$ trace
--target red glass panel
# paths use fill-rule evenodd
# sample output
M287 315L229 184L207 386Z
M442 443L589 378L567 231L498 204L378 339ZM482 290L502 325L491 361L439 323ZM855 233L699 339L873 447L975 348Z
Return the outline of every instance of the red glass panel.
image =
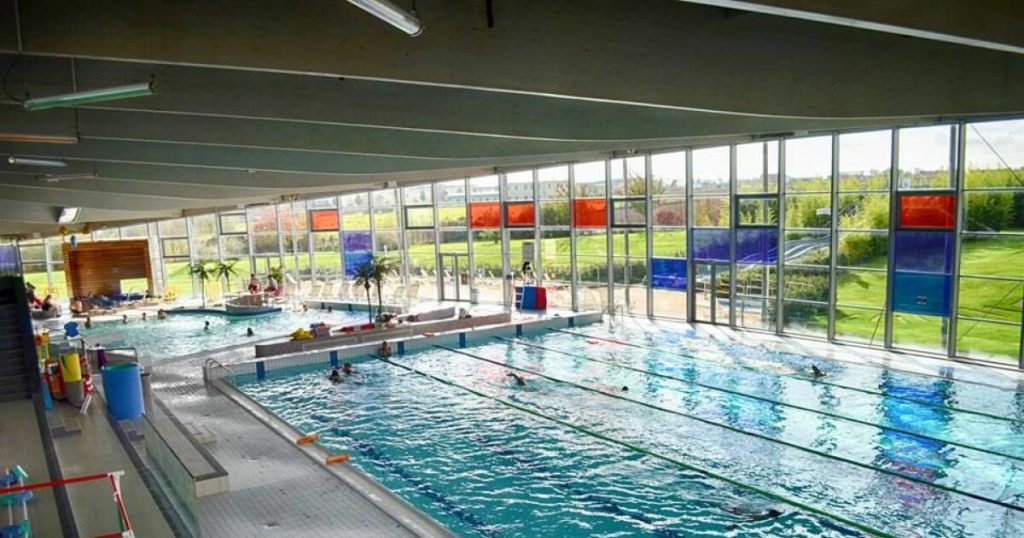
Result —
M499 202L478 202L469 204L469 219L471 228L500 228L500 206Z
M604 199L579 199L574 201L574 226L581 228L598 228L607 226L607 201Z
M909 228L952 229L955 223L956 213L956 198L954 194L930 195L901 195L900 200L900 213L899 228Z
M328 210L316 210L310 211L310 228L314 231L337 231L339 228L339 218L337 209L330 209Z
M535 225L535 217L534 204L531 202L525 202L523 203L508 203L506 206L506 218L507 226L514 227L530 227Z

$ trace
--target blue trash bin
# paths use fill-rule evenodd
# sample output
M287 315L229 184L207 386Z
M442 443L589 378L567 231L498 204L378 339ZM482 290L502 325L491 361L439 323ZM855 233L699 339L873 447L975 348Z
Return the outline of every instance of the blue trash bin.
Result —
M140 370L137 363L126 363L124 364L110 364L102 369L104 392L106 397L108 411L116 420L132 420L139 419L144 413L144 404Z

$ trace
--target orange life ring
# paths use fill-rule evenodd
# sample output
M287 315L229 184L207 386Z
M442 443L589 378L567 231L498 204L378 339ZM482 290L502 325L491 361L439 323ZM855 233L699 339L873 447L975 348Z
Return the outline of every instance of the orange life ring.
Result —
M350 456L347 452L342 454L329 456L325 458L325 463L329 465L335 463L344 463L350 461Z

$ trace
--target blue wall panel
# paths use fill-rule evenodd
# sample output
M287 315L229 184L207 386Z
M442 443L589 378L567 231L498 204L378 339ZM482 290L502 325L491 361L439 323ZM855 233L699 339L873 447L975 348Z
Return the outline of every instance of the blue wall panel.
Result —
M893 312L899 312L928 315L945 316L950 316L950 302L952 279L951 275L944 274L897 271L894 276Z

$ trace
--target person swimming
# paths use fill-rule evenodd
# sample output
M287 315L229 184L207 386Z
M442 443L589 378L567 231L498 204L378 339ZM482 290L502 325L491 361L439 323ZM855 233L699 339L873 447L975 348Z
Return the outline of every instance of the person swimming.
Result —
M812 365L811 369L813 377L818 378L825 377L827 374L820 369L817 365Z
M207 320L204 325L204 331L209 331L210 329L210 322Z
M91 328L92 326L91 316L90 315L86 315L86 319L84 323L84 327L87 328Z
M723 508L724 511L742 518L748 522L756 522L769 520L777 518L783 515L783 512L775 508L770 508L766 510L761 510L746 506L734 505ZM727 527L727 530L736 530L740 525L732 524Z
M518 374L514 372L507 373L507 377L512 377L515 379L517 386L526 386L526 382L525 378Z
M127 314L124 314L122 320L123 324L127 324L128 322L128 318Z
M332 370L328 377L329 380L336 383L342 381L341 375L340 374L337 368L336 367L332 369Z
M147 313L145 312L143 312L141 317L142 321L146 321L147 319Z
M248 328L247 329L246 335L247 337L251 337L255 336L255 334L254 330L250 327Z
M621 389L622 392L627 392L629 391L629 387L627 386L623 386Z
M345 374L350 376L354 374L354 369L351 363L350 363L345 362L342 366L342 370Z
M167 318L167 314L165 310L161 309L159 309L157 313L157 316L158 320L164 320Z
M387 341L383 341L381 345L378 349L378 355L385 358L388 358L392 356L392 350L390 346Z

